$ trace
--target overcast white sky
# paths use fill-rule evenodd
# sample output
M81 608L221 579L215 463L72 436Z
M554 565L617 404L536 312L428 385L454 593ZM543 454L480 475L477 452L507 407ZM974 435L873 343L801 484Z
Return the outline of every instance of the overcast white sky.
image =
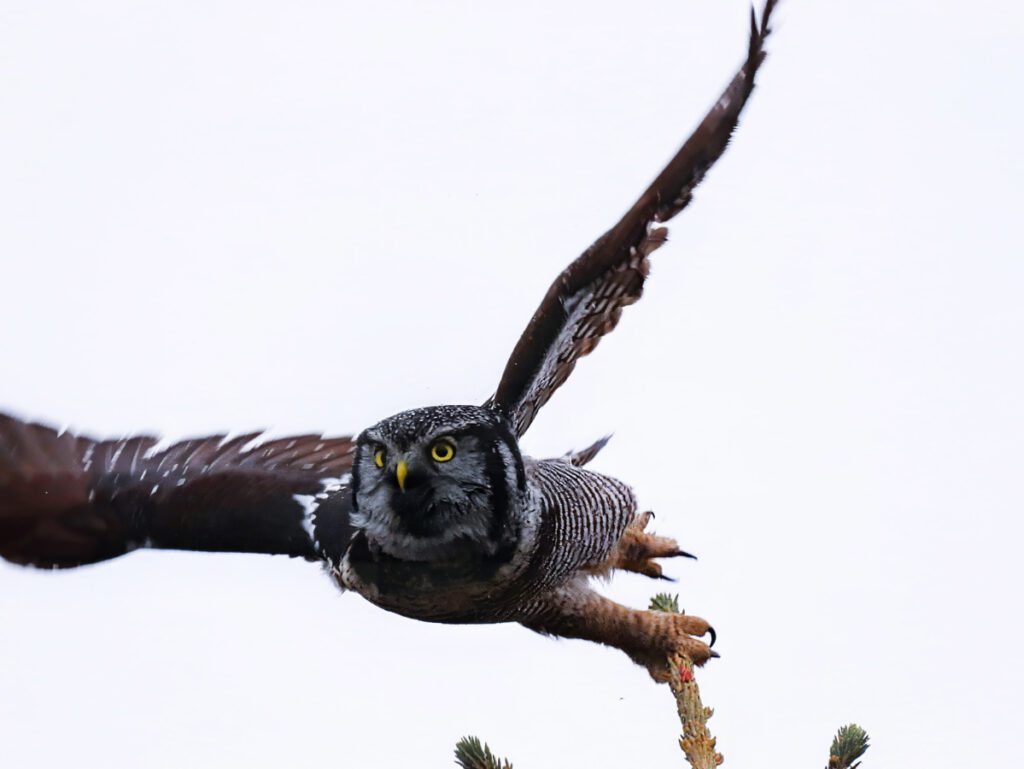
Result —
M647 295L547 407L524 442L527 453L550 456L615 431L596 468L631 482L660 525L701 559L672 565L685 608L714 622L722 655L699 678L728 766L821 767L834 728L854 719L873 735L866 768L1005 765L1019 732L1024 416L1021 105L1024 13L1010 2L784 1L762 78L733 144L657 254ZM146 430L174 437L257 427L347 434L405 407L482 400L491 392L513 343L553 276L624 211L715 99L744 54L747 5L733 0L610 3L4 2L0 2L0 409L106 436ZM523 769L575 766L682 766L672 699L616 651L538 637L516 626L440 627L394 617L334 588L315 566L282 558L144 552L94 567L54 575L0 565L0 762L12 766L140 767L445 766L458 736L475 732ZM638 606L664 585L620 576L606 591Z

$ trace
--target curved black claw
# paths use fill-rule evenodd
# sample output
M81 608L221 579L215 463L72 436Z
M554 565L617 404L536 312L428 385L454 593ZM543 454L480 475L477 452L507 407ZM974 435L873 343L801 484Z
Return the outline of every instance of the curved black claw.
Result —
M678 580L670 576L663 574L657 574L656 578L661 580L668 581L675 584Z
M711 637L710 643L708 644L709 648L714 647L717 639L717 635L715 629L711 626L709 626L707 632ZM716 653L714 656L718 656Z
M665 557L685 557L697 560L697 556L685 551L678 550Z
M712 650L710 653L710 658L719 658L722 656L717 652Z

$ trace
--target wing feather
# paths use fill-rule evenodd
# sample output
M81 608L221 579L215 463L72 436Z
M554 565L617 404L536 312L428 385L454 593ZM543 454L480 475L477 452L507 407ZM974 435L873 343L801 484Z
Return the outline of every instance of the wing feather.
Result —
M656 226L674 217L691 201L693 190L725 149L754 85L755 75L765 56L764 43L770 32L769 21L777 0L767 0L759 24L753 11L747 60L692 135L622 219L565 269L553 283L513 350L497 389L486 404L507 416L518 436L523 435L542 406L566 380L580 358L590 353L601 339L617 325L623 308L639 300L649 269L648 256L667 240L667 228Z
M138 547L274 553L311 558L324 557L324 547L314 543L308 531L318 522L304 520L308 512L294 495L322 494L326 480L336 481L350 470L356 443L349 437L326 438L320 435L303 435L257 443L261 432L230 437L216 435L181 441L159 451L157 437L139 436L100 441L0 414L0 556L17 563L49 567L68 567L115 557ZM324 506L345 520L329 522L333 531L348 531L347 503ZM335 483L334 494L347 495L346 485ZM347 542L329 543L331 552L343 550Z

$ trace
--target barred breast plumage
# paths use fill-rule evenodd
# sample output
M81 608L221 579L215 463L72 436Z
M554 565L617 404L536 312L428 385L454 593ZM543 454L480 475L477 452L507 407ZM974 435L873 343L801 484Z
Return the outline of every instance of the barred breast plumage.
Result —
M631 488L619 480L583 469L566 461L547 460L534 463L534 471L541 498L541 546L534 557L546 585L558 584L583 569L599 568L609 558L636 512L636 498Z

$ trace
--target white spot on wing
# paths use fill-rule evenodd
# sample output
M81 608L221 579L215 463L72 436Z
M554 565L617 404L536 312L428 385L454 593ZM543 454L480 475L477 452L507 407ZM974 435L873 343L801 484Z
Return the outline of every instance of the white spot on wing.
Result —
M333 477L323 478L319 481L324 490L316 496L324 498L328 495L341 491L344 487L348 486L351 480L351 473L347 473L339 477Z
M162 437L142 453L142 460L148 460L152 459L173 445L172 441L165 437Z
M83 455L83 467L86 472L90 470L92 463L92 459L95 448L95 444L89 444L86 449Z
M298 494L293 494L294 501L302 507L303 513L302 526L317 550L319 546L315 537L313 521L313 517L320 504L320 500L314 495Z

